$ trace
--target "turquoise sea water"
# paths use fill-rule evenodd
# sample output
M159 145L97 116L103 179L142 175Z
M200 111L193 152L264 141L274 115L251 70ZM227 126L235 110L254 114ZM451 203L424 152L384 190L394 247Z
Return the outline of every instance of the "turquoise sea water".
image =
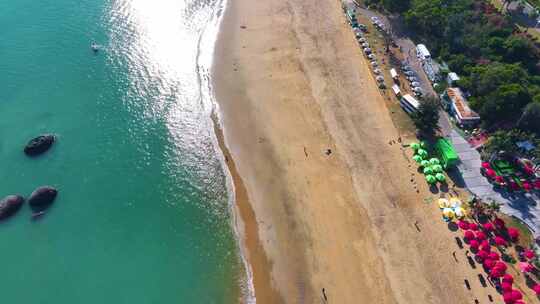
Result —
M211 106L201 95L200 81L205 85L207 65L211 54L199 53L199 46L210 46L217 22L215 17L223 4L216 0L42 0L0 0L0 197L17 192L26 196L36 187L47 184L56 186L60 192L55 204L41 220L32 223L27 205L13 218L0 224L1 297L3 302L24 304L101 303L236 303L243 276L228 204L226 180L215 146L209 113ZM25 158L21 149L30 138L47 131L57 134L58 142L45 156L34 159ZM97 55L88 48L93 40L103 47Z

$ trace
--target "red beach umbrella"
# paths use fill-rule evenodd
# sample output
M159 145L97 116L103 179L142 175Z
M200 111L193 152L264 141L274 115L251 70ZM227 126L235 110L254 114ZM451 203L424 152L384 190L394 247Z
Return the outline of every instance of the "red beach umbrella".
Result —
M488 258L489 254L488 252L480 250L476 255L476 257L483 261L484 259Z
M510 226L507 230L508 233L511 239L515 241L519 239L520 233L518 229L511 227Z
M477 231L475 235L476 235L476 239L480 241L486 240L486 238L487 238L485 233L481 231Z
M503 282L501 285L502 290L505 292L511 292L512 290L512 285L511 283Z
M503 295L503 299L506 304L510 304L514 302L513 295L512 297L512 292L505 292Z
M524 190L527 191L533 190L532 189L532 185L530 183L526 182L525 181L522 185Z
M459 220L458 223L458 227L463 230L468 230L469 228L469 222L463 220Z
M502 281L507 283L512 284L514 281L514 279L512 275L510 274L505 274L502 279Z
M488 240L484 240L480 245L480 250L490 253L491 251L491 247L487 241Z
M478 225L475 223L470 223L469 225L469 229L473 231L477 231L478 229Z
M486 171L486 175L491 178L493 178L497 175L495 171L492 169L487 169Z
M512 296L512 298L514 301L521 300L523 297L522 293L518 290L517 289L513 289L511 292Z
M495 238L495 243L499 246L506 246L507 244L506 239L505 241L502 237L498 236L496 237Z
M535 179L534 184L535 189L540 189L540 180L536 180Z
M473 232L470 230L468 230L464 232L464 238L468 240L473 240L475 236Z
M526 251L525 249L524 256L528 259L532 259L536 257L534 256L536 256L534 251L529 249L527 249Z
M500 255L498 253L494 252L490 252L489 254L489 258L495 261L498 261L500 259Z
M504 262L500 261L497 261L494 268L498 269L502 269L500 270L503 271L503 272L507 270L507 266Z
M521 262L519 263L519 267L521 271L521 272L525 273L530 272L534 270L534 266L527 262Z
M514 304L527 304L521 300L518 300L513 303Z
M489 259L485 259L483 264L486 269L490 270L495 266L496 262L493 260Z
M494 231L494 225L490 222L486 222L488 223L483 224L483 227L485 231L490 232Z
M476 251L479 247L479 245L478 241L473 239L473 240L470 241L469 245L471 248L472 249L476 249Z
M504 178L501 176L497 175L496 177L495 175L495 181L500 184L503 183L504 183Z
M502 219L498 218L496 218L493 222L495 226L497 229L501 229L505 227L505 223Z
M534 292L538 295L540 295L540 284L535 284L537 285L534 285L532 289L533 289Z
M482 168L487 169L491 169L491 166L489 162L482 162L482 165L481 163Z

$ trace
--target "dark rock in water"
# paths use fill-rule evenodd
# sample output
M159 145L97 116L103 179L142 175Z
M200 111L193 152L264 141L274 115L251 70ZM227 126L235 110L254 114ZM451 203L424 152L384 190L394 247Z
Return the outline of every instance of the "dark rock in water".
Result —
M46 134L37 137L29 141L29 143L25 146L24 150L25 154L29 155L30 156L36 156L43 153L49 149L53 144L55 140L55 136L50 134Z
M13 215L19 210L24 202L24 198L22 196L18 195L9 195L0 201L0 220L4 220Z
M33 191L28 200L31 208L36 212L42 211L48 208L54 201L57 195L57 191L55 188L48 186L43 186Z

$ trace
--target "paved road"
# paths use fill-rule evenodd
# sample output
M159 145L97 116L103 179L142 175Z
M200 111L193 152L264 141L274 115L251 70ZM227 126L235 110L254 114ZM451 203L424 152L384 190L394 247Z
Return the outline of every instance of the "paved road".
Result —
M506 214L515 216L525 222L532 230L535 238L540 237L540 198L537 193L517 194L510 194L505 191L498 192L493 187L480 172L481 162L480 154L468 144L466 140L453 129L449 136L460 158L461 162L458 166L459 172L455 172L452 178L457 185L466 187L473 193L479 197L485 199L491 199L502 204L501 211Z

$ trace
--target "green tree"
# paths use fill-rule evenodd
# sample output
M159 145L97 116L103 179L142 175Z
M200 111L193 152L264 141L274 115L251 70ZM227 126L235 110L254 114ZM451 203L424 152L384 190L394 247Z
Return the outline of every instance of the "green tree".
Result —
M415 125L420 134L430 137L434 136L440 129L438 122L439 120L439 102L435 96L426 96L420 103L418 111L413 114L412 118Z
M538 135L540 135L540 103L536 102L532 102L527 105L524 109L522 114L517 124L520 129L528 131L533 132ZM535 100L540 98L540 96L535 96Z
M481 98L482 102L480 109L480 114L484 121L486 123L490 125L513 120L519 118L519 117L524 106L528 104L531 100L527 90L522 86L516 83L502 85L489 94L485 97Z

